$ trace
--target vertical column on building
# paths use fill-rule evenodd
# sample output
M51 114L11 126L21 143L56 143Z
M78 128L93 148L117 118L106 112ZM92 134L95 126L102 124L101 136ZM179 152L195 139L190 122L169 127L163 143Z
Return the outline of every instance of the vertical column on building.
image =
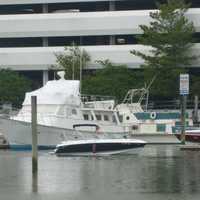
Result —
M115 11L116 7L115 9L115 1L109 1L109 11ZM115 36L111 35L109 41L110 46L111 45L115 45Z
M49 70L43 70L43 84L44 86L49 79L48 72L48 71ZM47 37L43 37L42 39L42 43L43 47L47 47L48 45L48 38ZM43 3L42 8L43 13L48 13L48 4L44 4Z
M48 46L48 38L47 37L43 37L42 40L43 46ZM48 4L43 4L42 11L43 9L43 13L48 13Z

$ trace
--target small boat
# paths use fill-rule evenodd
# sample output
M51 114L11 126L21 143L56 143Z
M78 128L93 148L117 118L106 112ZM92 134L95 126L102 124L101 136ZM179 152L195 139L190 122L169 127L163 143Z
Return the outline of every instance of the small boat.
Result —
M98 139L78 140L74 140L64 141L60 144L57 145L55 151L54 149L54 153L58 156L81 156L100 155L109 155L125 153L135 153L131 150L136 150L140 149L145 146L146 142L142 140L131 139L127 139L126 138L122 139Z
M195 128L193 129L189 129L185 131L185 141L195 143L200 143L200 128ZM181 140L181 134L180 132L175 134L178 139Z

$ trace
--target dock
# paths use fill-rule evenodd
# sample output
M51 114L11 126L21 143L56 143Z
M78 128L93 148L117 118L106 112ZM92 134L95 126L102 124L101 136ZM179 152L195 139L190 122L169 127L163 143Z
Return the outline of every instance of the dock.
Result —
M200 145L198 144L188 144L180 146L180 150L189 151L200 151Z

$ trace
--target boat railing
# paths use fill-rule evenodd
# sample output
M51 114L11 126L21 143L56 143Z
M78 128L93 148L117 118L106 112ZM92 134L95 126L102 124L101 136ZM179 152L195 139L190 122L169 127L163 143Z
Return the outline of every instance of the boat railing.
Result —
M81 99L83 103L97 101L103 101L114 100L117 99L113 96L109 96L99 95L94 95L82 94L81 97Z
M83 95L82 98L82 104L83 108L90 109L100 109L105 110L110 109L110 110L114 108L115 104L115 98L113 96L109 96L93 95Z
M129 136L128 135L130 134L129 129L130 131L130 127L125 126L121 126L121 132L117 131L118 132L113 131L111 132L105 131L108 127L110 125L104 125L102 126L94 122L90 124L82 124L84 123L78 124L74 124L73 127L74 132L77 137L77 138L81 139L82 138L84 139L88 137L86 136L88 133L93 134L89 136L92 137L101 139L104 138L120 138L122 137L122 133L124 138ZM85 129L84 128L78 129L78 127L89 127Z
M66 118L62 115L58 115L50 113L46 113L38 112L37 115L37 119L39 123L47 125L52 125L54 122L55 121L55 117L58 118ZM31 122L31 112L20 112L16 119L23 121Z

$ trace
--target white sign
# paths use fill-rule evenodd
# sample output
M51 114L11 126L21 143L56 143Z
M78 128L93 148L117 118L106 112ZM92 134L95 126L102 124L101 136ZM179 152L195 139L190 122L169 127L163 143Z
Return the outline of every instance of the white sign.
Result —
M189 74L180 74L180 95L188 95L189 93Z

